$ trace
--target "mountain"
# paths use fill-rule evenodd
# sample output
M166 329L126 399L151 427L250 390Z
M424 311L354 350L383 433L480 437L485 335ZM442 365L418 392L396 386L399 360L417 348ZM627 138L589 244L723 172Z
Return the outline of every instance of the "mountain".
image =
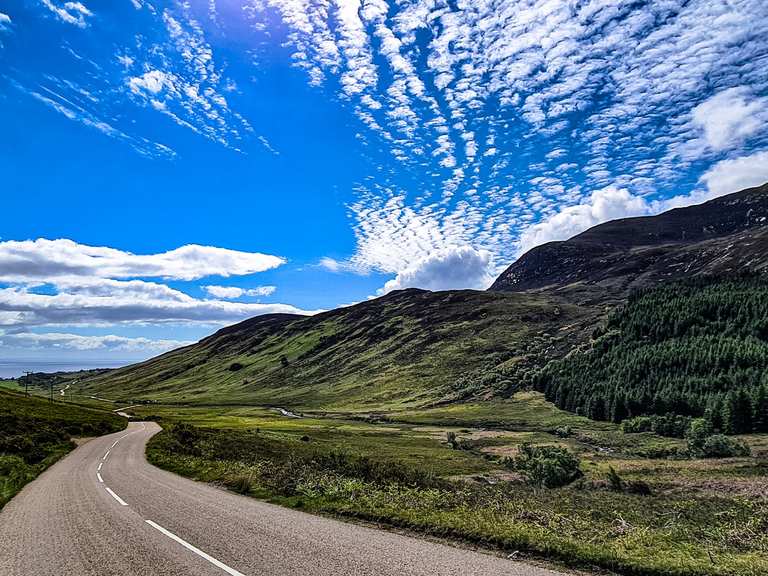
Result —
M526 369L541 362L542 358L562 355L588 332L598 314L594 310L571 305L543 294L511 294L470 291L433 292L411 289L310 317L283 314L262 316L225 328L194 345L173 351L150 360L80 382L85 393L113 399L143 399L201 404L254 403L298 408L367 409L435 404L471 395L481 390L509 390L524 379Z
M599 225L565 242L553 242L531 250L509 267L486 292L462 291L432 292L414 289L393 292L382 297L310 317L282 314L257 317L221 330L197 343L141 363L81 381L86 393L114 399L167 401L195 404L262 404L303 409L383 410L401 407L426 406L473 397L506 396L520 387L532 385L535 375L550 360L564 358L576 345L588 345L593 332L614 305L624 302L635 288L651 287L681 278L765 270L768 265L768 188L767 184L695 206L672 210L657 216L619 220Z
M703 204L671 210L656 216L621 219L596 226L566 241L552 242L531 249L504 271L491 287L491 291L517 292L547 290L586 294L591 299L609 297L625 298L631 290L677 279L701 275L725 274L743 270L764 271L768 266L768 184L711 200Z

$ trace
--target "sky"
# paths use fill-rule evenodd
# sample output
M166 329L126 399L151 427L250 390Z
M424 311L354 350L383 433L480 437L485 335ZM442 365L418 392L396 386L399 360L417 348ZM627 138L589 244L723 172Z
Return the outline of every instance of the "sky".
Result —
M0 360L134 361L192 342L223 326L259 314L278 312L310 314L411 287L431 289L487 288L499 272L532 246L570 237L600 222L688 205L768 181L768 4L763 0L370 0L1 0L0 5Z

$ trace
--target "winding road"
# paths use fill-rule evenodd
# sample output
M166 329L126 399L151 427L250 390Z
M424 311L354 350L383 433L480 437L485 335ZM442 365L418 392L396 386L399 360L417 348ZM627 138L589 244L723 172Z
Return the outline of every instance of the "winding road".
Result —
M0 573L4 576L191 576L332 575L336 576L473 575L559 576L557 572L472 551L315 516L241 496L158 469L145 461L144 448L150 437L161 429L156 423L131 423L125 431L91 440L68 455L31 483L0 512Z

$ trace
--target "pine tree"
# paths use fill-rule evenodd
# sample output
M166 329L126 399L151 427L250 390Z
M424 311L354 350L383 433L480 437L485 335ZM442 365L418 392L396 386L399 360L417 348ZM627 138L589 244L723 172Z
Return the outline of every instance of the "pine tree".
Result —
M753 430L756 432L768 433L768 385L764 384L758 388L753 399Z

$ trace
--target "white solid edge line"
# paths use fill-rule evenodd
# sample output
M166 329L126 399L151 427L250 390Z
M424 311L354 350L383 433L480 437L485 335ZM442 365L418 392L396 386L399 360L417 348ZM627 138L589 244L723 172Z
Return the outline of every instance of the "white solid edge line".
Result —
M243 574L212 557L154 522L150 520L145 520L145 522L165 535L216 566L232 576L244 576Z
M113 491L108 487L105 486L106 491L121 505L123 506L127 506L128 504L123 500Z
M99 482L102 483L103 483L103 480L101 475L98 471L97 473L97 477Z

